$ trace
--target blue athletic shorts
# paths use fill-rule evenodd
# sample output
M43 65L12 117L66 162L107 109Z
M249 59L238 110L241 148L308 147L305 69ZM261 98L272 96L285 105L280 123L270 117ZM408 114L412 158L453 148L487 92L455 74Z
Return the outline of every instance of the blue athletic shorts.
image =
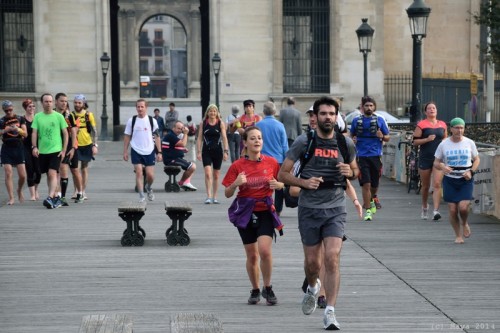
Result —
M431 159L419 158L418 165L419 163L418 168L424 170L428 170L433 168L434 158L434 157Z
M452 178L444 175L442 184L443 186L443 201L451 203L458 203L465 200L473 200L473 188L474 182L473 178L469 180L465 180L465 178Z
M141 164L146 167L149 166L154 166L155 164L155 153L154 149L149 155L141 155L136 152L132 147L131 150L131 156L132 164L135 165Z
M92 153L92 149L93 145L91 144L92 145L80 146L78 148L78 157L79 161L82 161L87 162L91 161L93 156Z

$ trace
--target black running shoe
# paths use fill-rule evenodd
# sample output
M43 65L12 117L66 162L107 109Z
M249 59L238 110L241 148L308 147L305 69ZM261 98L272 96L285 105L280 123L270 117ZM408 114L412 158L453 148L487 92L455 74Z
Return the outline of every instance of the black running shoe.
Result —
M307 276L304 280L303 284L301 288L304 294L305 293L306 293L308 285Z
M325 296L319 296L318 299L317 304L318 302L318 307L321 308L326 308L327 304Z
M259 289L252 289L251 291L251 295L248 300L248 304L257 304L260 300L260 296L261 294Z
M264 287L262 290L262 297L266 299L267 306L268 305L274 305L278 302L276 297L272 289L272 286L268 286L270 287Z

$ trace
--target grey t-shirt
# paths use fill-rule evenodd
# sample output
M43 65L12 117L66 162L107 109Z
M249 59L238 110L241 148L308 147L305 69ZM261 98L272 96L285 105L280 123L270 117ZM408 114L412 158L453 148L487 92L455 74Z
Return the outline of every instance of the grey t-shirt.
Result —
M316 148L311 158L307 163L302 171L301 177L306 179L312 177L323 177L324 180L330 180L336 178L340 172L336 165L339 162L344 162L343 156L337 146L336 139L322 139L316 136ZM345 192L343 188L327 188L315 190L310 190L302 189L300 193L298 205L303 207L327 209L345 205ZM301 134L294 142L287 153L287 158L295 161L300 160L301 156L305 152L308 141L307 134ZM352 162L356 156L356 151L354 143L350 138L346 137L346 142L350 157L350 161L345 162L348 163Z

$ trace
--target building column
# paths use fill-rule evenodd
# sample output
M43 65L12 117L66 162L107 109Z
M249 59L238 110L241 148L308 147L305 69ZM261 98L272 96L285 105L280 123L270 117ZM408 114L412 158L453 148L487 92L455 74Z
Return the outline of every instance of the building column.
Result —
M201 28L199 6L191 5L190 12L191 36L188 36L189 45L188 50L189 50L188 55L189 88L188 98L199 98L201 89L200 82L201 69L200 65L201 53L201 38L200 34Z

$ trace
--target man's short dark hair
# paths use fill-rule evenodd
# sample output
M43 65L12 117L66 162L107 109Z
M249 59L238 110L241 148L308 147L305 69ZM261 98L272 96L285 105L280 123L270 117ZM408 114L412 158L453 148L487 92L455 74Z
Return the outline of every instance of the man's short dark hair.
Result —
M169 105L170 106L174 106L175 108L175 103L174 102L170 102Z
M339 106L338 102L334 99L325 95L314 102L313 109L313 113L316 115L318 115L319 107L321 105L327 105L334 106L336 111L336 114L338 114L339 110Z
M66 97L68 96L64 93L62 92L60 92L55 95L55 100L58 100L61 96Z
M43 104L43 100L45 96L51 96L52 98L52 94L48 93L45 93L41 95L40 100Z
M374 108L376 111L376 107L377 105L374 99L370 96L366 96L362 97L362 106L364 106L364 104L369 103L373 103L375 108Z

